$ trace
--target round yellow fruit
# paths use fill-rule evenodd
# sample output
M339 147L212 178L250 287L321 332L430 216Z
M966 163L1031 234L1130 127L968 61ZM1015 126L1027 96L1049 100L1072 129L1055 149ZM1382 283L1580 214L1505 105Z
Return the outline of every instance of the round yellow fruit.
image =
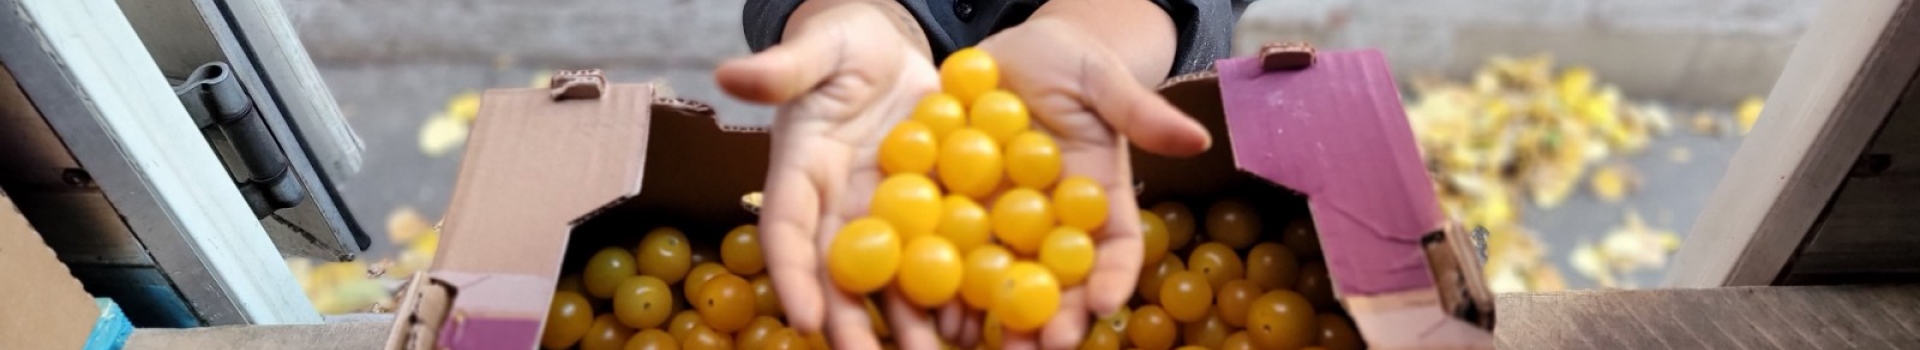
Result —
M892 226L883 220L870 217L855 220L846 224L831 241L827 259L829 274L837 286L844 291L857 294L872 293L887 285L896 273L901 259L902 246L900 237Z

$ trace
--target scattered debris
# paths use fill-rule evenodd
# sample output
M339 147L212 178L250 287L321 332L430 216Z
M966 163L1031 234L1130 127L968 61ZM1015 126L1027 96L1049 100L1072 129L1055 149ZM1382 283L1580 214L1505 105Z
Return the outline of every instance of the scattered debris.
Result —
M1594 195L1604 203L1619 203L1637 186L1638 178L1625 163L1617 163L1598 168L1590 178L1590 185Z

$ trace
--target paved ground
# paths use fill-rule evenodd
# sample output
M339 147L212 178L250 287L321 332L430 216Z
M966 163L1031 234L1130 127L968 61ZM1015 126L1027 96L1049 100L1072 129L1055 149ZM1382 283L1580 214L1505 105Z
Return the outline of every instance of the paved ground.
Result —
M420 125L459 92L495 87L525 86L536 73L552 69L605 68L616 81L665 80L682 96L713 102L724 119L740 124L767 120L770 110L727 100L712 84L709 69L725 58L745 54L737 13L745 0L562 0L540 1L434 0L282 0L351 124L368 144L363 170L339 182L349 208L377 236L385 236L380 224L391 210L408 205L435 219L443 212L458 165L458 151L442 157L426 157L416 146ZM1603 79L1620 83L1629 94L1709 105L1727 105L1738 96L1765 94L1816 0L1707 0L1679 3L1657 0L1445 1L1425 7L1358 1L1276 1L1255 2L1241 23L1241 45L1279 39L1308 39L1334 47L1381 47L1403 74L1427 72L1462 74L1490 53L1556 52L1565 61L1593 65ZM1694 148L1696 166L1652 171L1638 161L1649 177L1678 179L1667 184L1652 181L1649 190L1670 195L1634 201L1649 220L1685 231L1723 167L1709 162L1731 152L1737 141L1681 140L1673 144ZM1530 223L1554 229L1547 233L1558 254L1619 220L1618 207L1594 207L1577 200L1566 209L1529 216ZM377 238L370 256L380 256L392 248Z

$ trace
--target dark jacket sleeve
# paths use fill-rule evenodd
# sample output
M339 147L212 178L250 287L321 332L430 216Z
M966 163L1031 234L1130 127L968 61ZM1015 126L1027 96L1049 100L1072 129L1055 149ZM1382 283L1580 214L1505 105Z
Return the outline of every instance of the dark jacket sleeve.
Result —
M746 0L743 11L743 29L747 43L752 52L759 52L780 42L789 17L803 0Z
M1177 33L1177 42L1174 65L1171 75L1178 75L1211 69L1214 61L1228 57L1231 53L1232 32L1236 18L1233 0L1152 0L1167 11L1175 25Z
M1174 67L1170 74L1176 75L1211 69L1213 61L1229 56L1235 17L1235 0L1151 0L1169 14L1176 27L1177 42ZM1004 28L1004 25L972 26L955 21L948 1L900 0L921 24L933 46L935 59L939 60L954 50L976 44L989 31ZM747 0L743 13L743 27L749 47L756 53L780 42L789 15L800 5L802 0ZM1025 18L1023 13L1014 18ZM997 22L991 18L984 21Z

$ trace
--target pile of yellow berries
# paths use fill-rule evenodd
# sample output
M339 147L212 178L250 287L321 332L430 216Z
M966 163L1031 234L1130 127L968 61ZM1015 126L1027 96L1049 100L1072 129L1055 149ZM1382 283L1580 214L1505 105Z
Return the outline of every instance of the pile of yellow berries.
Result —
M1344 315L1334 298L1325 263L1321 262L1317 235L1309 219L1294 219L1275 237L1262 235L1261 211L1246 200L1228 199L1212 203L1202 219L1181 202L1163 202L1141 211L1146 264L1140 277L1135 302L1123 311L1096 322L1080 349L1111 349L1134 348L1145 350L1186 349L1306 349L1351 350L1365 347L1351 323Z
M784 326L781 304L765 271L757 226L743 225L728 232L716 251L710 246L698 247L681 231L672 227L655 228L644 236L633 250L615 246L597 250L579 273L566 274L559 280L541 339L542 349L615 350L676 349L828 349L820 334L801 334Z
M1062 176L1061 150L1052 137L1033 127L1025 103L1012 93L998 89L999 70L992 59L980 49L963 49L950 55L940 68L943 91L923 98L908 120L900 122L880 141L878 165L887 174L872 194L869 216L851 221L839 230L828 247L828 272L834 284L844 292L865 295L892 286L912 304L931 309L957 299L976 310L987 311L989 322L1022 333L1038 329L1060 309L1062 288L1083 284L1094 264L1095 246L1089 234L1107 221L1109 203L1105 192L1095 180L1081 176Z

